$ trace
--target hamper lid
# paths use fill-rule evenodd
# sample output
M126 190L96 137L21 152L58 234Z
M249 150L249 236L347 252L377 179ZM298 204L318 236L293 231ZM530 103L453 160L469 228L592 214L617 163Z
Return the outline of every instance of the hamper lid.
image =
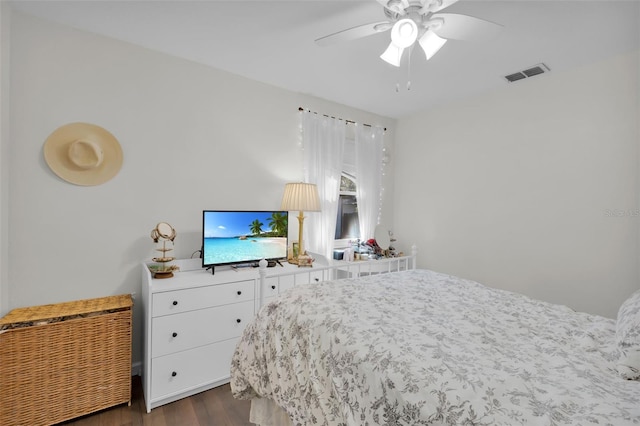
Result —
M129 308L134 304L130 294L119 295L52 304L42 305L30 307L18 308L11 311L6 315L0 319L0 327L12 324L27 323L37 321L51 320L74 315L83 315L107 311Z

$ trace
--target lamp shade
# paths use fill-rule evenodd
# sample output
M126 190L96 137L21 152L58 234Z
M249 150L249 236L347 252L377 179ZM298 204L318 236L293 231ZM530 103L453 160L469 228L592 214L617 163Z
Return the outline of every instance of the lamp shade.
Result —
M405 49L395 46L393 42L391 42L385 51L380 57L382 59L386 62L396 67L400 67L402 55L404 50Z
M391 39L394 45L400 48L406 48L412 45L416 41L418 34L418 28L416 23L412 19L406 18L398 21L393 25L391 32Z
M298 182L299 183L286 183L281 205L281 210L292 211L320 211L320 202L318 194L317 186L314 184Z
M446 42L447 40L438 36L431 30L427 30L421 38L420 37L419 43L423 50L426 56L427 61L432 58Z

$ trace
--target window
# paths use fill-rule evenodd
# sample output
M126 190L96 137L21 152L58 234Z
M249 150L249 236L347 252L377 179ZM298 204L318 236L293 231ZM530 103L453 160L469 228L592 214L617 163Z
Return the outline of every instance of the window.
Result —
M359 238L359 227L358 212L356 194L356 185L355 178L343 172L341 179L337 215L335 238L337 240L347 240Z

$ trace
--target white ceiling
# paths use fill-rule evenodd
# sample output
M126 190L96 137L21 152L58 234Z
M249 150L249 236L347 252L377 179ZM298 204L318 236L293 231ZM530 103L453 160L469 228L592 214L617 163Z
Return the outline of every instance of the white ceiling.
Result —
M444 11L470 15L504 25L499 38L487 43L449 41L429 63L417 49L412 53L410 70L406 62L398 69L378 59L389 42L389 32L326 47L317 47L313 40L328 34L362 24L385 20L382 8L375 0L348 1L344 0L324 1L316 0L262 1L119 0L33 1L12 1L13 8L47 19L195 61L276 86L322 98L389 117L401 117L442 103L510 85L503 77L542 62L556 72L640 48L640 0L606 1L572 0L505 1L461 0ZM411 89L405 90L410 73ZM396 93L396 83L400 83L400 90Z

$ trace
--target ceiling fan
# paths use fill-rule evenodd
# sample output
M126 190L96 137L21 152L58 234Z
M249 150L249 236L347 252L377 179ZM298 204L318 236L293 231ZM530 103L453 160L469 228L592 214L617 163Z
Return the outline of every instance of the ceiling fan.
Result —
M425 54L427 60L431 59L449 39L460 40L485 40L493 38L500 32L502 26L492 22L466 15L439 12L457 2L459 0L375 0L383 6L387 20L361 25L344 30L316 39L316 44L324 46L339 42L353 40L389 30L391 30L391 41L388 47L379 57L393 66L399 67L404 50L412 46L417 40Z

